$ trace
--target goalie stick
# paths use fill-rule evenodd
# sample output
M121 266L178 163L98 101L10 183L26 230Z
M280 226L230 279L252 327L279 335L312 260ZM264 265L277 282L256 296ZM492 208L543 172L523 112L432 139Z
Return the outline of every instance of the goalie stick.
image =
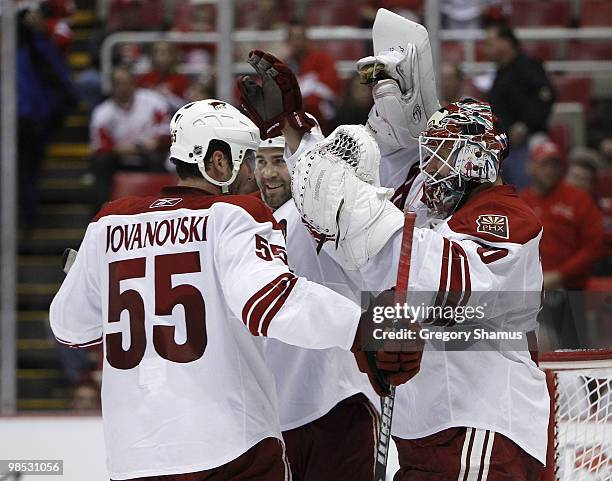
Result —
M391 385L389 395L383 398L381 413L381 422L378 435L378 440L376 450L376 457L374 477L374 481L385 481L387 466L389 445L391 438L391 425L393 413L396 387ZM413 234L416 216L415 212L405 212L404 224L403 229L395 291L395 300L396 304L404 304L406 300L409 280Z

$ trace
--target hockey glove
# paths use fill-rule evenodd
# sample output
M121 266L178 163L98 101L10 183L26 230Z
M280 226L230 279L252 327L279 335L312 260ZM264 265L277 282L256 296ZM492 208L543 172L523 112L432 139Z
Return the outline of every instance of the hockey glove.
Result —
M311 128L315 126L315 122L307 116L303 109L302 96L297 80L294 74L286 64L270 54L259 50L254 50L249 53L248 63L252 65L259 78L259 83L249 76L244 76L237 80L237 85L239 90L241 107L254 123L259 127L262 141L263 140L281 135L286 122L295 129L301 132L310 132Z
M360 323L353 346L351 350L355 356L359 370L367 375L371 384L378 395L385 396L390 395L390 385L397 386L405 383L414 377L419 372L422 355L423 342L419 339L405 342L386 341L381 351L368 350L365 340L372 334L374 328L382 328L383 324L374 323L373 317L374 309L378 307L385 307L394 305L394 290L390 289L381 293L361 316Z

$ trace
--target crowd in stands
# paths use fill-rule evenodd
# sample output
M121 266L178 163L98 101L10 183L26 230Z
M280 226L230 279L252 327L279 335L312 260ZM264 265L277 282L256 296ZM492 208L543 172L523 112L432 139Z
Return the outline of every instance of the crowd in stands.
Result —
M38 193L36 187L40 165L45 156L46 150L50 137L62 124L62 120L69 110L77 104L78 92L72 80L64 53L71 40L71 32L66 20L72 8L72 3L59 0L47 0L36 6L22 3L18 4L17 22L17 76L18 92L17 109L18 121L19 205L20 220L23 226L31 226L38 216Z
M476 46L476 59L494 62L494 74L472 79L460 68L466 54L453 43L443 43L440 77L442 105L470 95L488 100L509 132L512 153L503 165L504 180L515 185L546 226L541 248L546 290L562 294L549 296L541 318L544 326L549 326L549 347L583 347L584 299L580 294L592 273L612 277L612 175L612 99L591 100L590 79L574 85L588 85L589 90L573 89L570 96L556 88L560 81L545 70L543 60L553 59L560 50L554 43L519 42L512 27L545 24L565 27L596 24L600 20L584 8L578 13L569 1L530 2L526 0L441 0L441 16L444 29L482 28L486 38ZM77 74L74 84L65 59L73 38L68 19L75 8L71 0L45 0L38 9L24 8L20 11L19 38L19 145L20 179L20 210L26 223L36 216L35 176L50 136L68 110L79 100L92 108L90 130L91 160L97 207L108 199L114 173L120 170L156 172L167 171L168 123L173 113L186 102L215 96L215 46L211 44L177 44L164 41L139 44L121 44L113 53L112 89L104 99L98 55L103 40L116 31L216 32L217 12L215 4L190 0L112 0L102 25L91 39L91 65ZM336 60L354 60L371 53L371 42L314 42L307 39L307 27L338 24L371 28L377 9L383 7L422 22L424 17L424 0L371 0L330 2L322 0L236 0L236 28L286 31L286 41L235 44L235 60L244 62L250 49L261 48L285 60L298 76L306 109L319 120L324 134L343 123L364 123L373 104L368 86L360 85L358 77L341 78ZM578 146L551 128L551 114L556 101L574 100L583 95L587 146ZM582 50L585 43L567 42L565 53L572 59L610 59L610 42L600 42L601 46ZM539 13L527 16L522 8L539 3ZM91 382L87 380L78 384L85 393Z

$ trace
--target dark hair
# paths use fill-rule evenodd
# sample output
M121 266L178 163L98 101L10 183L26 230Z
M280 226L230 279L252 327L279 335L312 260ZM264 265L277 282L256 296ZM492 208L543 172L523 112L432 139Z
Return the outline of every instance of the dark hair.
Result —
M170 158L171 162L176 166L176 170L178 177L182 180L193 178L203 178L203 176L199 169L198 164L185 162L175 158ZM209 165L211 157L215 151L221 151L230 163L232 160L231 150L229 144L219 139L212 139L210 142L206 153L204 157L204 164L207 169Z
M500 38L509 40L514 48L519 49L520 47L520 42L516 36L513 29L507 22L500 21L498 22L492 22L486 27L495 29L497 36Z
M578 166L584 168L588 170L595 176L597 176L598 172L598 167L589 161L584 159L577 159L575 160L570 161L570 165Z

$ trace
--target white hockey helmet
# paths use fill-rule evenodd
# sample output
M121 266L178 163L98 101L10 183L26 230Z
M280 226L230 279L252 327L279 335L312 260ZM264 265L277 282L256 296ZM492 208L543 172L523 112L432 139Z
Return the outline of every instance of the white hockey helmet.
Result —
M259 145L259 149L274 148L279 148L284 149L285 147L285 138L282 136L276 136L278 137L270 138L261 141Z
M241 164L247 156L254 155L260 143L259 129L252 121L233 106L225 102L213 99L208 99L189 103L178 110L174 115L170 124L171 141L170 157L183 162L197 164L204 178L213 184L221 187L223 192L227 192L229 185L233 183L238 173ZM204 161L211 140L219 140L225 142L229 147L231 154L232 174L229 180L221 181L212 178L208 175Z

